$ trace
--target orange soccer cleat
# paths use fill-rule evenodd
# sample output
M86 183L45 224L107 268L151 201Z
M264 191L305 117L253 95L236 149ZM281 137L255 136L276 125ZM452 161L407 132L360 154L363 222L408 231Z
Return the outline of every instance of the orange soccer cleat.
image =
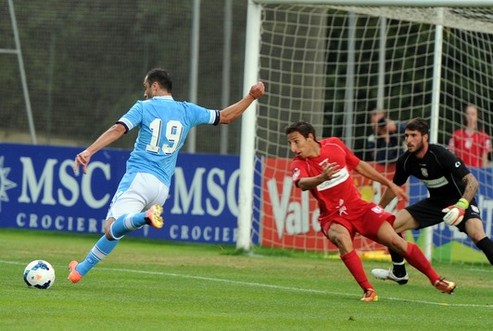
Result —
M74 260L70 262L68 267L70 272L69 271L68 279L74 284L80 281L83 277L76 269L78 262Z
M440 280L435 281L434 286L435 288L444 293L451 294L453 293L456 288L456 284L454 282L448 281L443 278L438 279Z
M162 228L164 223L163 217L161 215L163 211L163 210L162 206L156 204L152 206L147 210L145 215L146 223L158 229Z
M364 292L364 296L361 299L361 301L366 302L374 302L378 301L378 296L374 289L370 289L372 288L368 289Z

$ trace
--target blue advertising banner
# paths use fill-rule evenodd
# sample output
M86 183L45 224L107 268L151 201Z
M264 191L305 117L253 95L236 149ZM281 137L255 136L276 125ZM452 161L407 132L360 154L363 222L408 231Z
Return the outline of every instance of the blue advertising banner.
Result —
M0 144L0 228L14 228L82 233L104 233L104 222L109 204L123 174L130 150L104 149L92 157L86 174L75 175L73 171L74 157L82 148L25 145L19 144ZM170 189L170 195L164 206L165 226L159 230L147 226L131 234L133 236L166 240L220 244L235 244L237 235L238 195L239 175L239 156L188 154L184 153L179 156L176 170Z

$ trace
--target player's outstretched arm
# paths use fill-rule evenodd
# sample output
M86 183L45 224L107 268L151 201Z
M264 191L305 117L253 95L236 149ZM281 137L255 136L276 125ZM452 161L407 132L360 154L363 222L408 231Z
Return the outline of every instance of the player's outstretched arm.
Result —
M262 82L258 82L250 88L249 94L239 101L227 107L220 111L220 124L230 124L242 115L245 110L249 107L252 102L264 95L265 91L265 87Z
M359 165L354 169L359 173L365 177L372 180L376 181L388 187L387 191L391 191L393 195L389 202L396 196L401 200L402 199L406 201L409 199L405 191L400 187L395 184L379 172L369 164L364 161L360 161ZM390 194L389 197L390 199Z
M392 200L396 197L396 194L389 188L387 188L381 198L379 204L381 206L384 208L388 205L389 205Z
M79 170L79 166L82 166L83 173L85 174L87 170L87 166L90 161L91 157L98 151L103 148L109 145L121 137L125 132L125 127L121 124L115 124L100 136L88 147L83 151L76 155L74 162L74 173L78 174Z

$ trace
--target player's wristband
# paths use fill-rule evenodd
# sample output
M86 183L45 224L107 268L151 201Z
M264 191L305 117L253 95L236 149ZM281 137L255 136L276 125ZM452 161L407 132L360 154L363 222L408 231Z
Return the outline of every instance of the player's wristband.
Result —
M456 204L456 206L457 206L465 210L469 207L469 200L468 202L465 198L461 198Z

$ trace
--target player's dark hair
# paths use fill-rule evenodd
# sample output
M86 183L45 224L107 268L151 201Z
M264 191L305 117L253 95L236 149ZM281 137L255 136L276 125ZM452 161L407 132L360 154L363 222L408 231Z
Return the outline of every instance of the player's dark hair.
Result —
M311 124L304 121L299 121L292 124L285 129L285 134L288 135L291 133L295 132L299 132L303 137L308 138L310 132L313 136L315 141L317 141L316 139L316 135L314 127Z
M423 118L417 118L410 120L406 125L405 129L420 132L422 135L429 134L429 126L427 121Z
M147 73L146 78L150 85L151 85L155 82L156 82L163 88L170 92L172 91L172 82L171 78L169 74L166 70L159 68L154 68Z

